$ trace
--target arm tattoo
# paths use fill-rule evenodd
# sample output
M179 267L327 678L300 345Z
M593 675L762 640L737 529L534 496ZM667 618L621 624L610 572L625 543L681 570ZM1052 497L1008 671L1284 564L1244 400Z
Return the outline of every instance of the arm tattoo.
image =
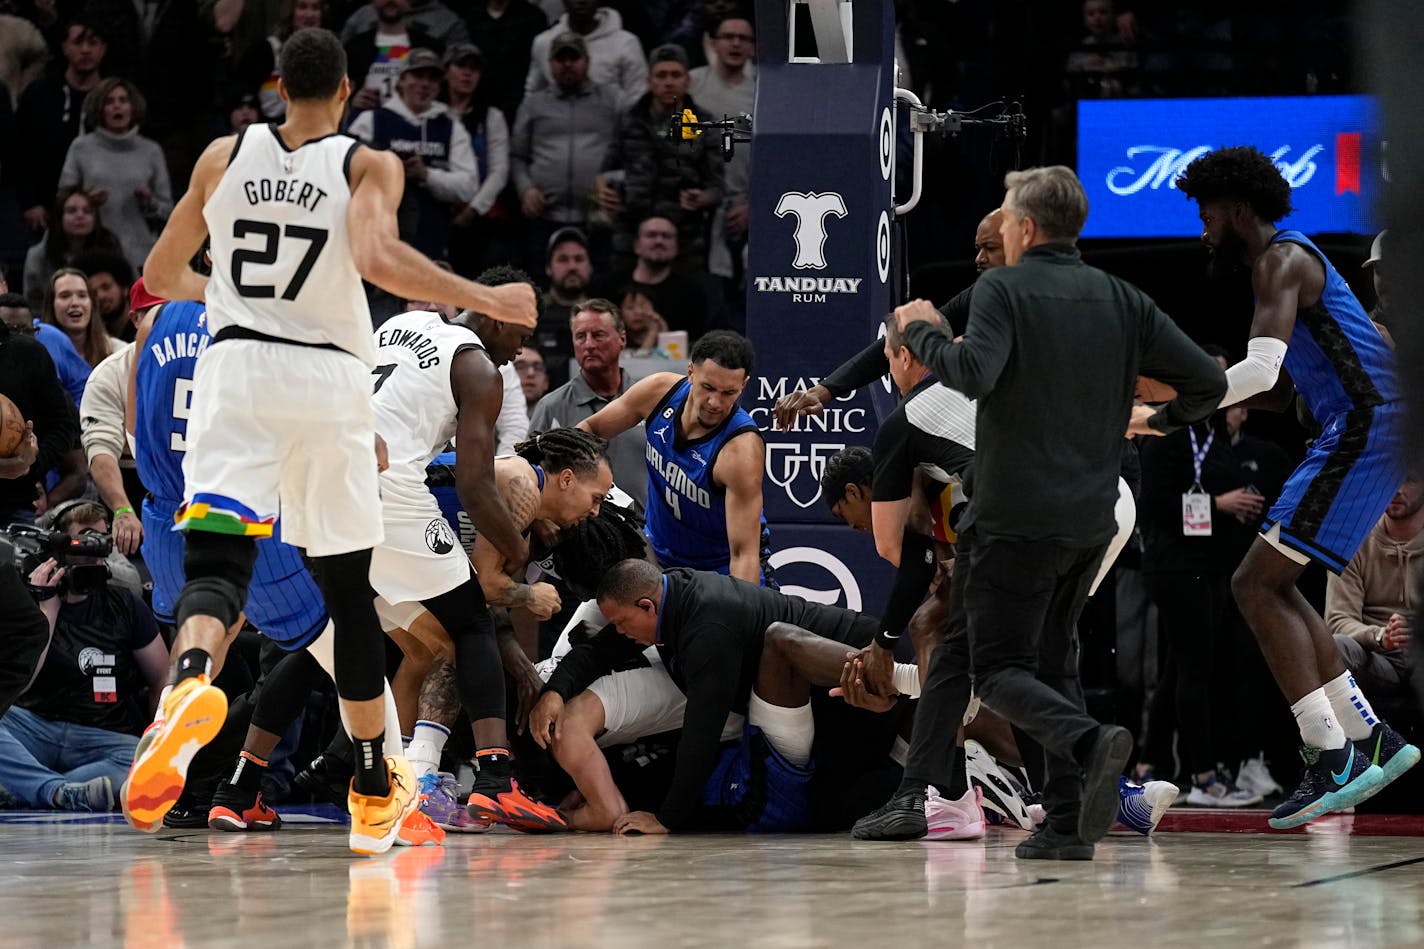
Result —
M461 708L454 665L446 659L435 659L420 690L418 713L420 719L438 723L453 729L458 719Z
M494 595L490 600L491 605L515 608L527 606L532 597L532 589L530 585L511 581L508 585Z
M526 530L535 520L539 505L539 492L533 480L521 472L506 479L502 487L502 492L514 523L519 530Z
M515 525L521 531L526 530L536 519L540 498L535 482L522 472L501 479L500 490ZM500 589L486 591L489 605L513 608L526 606L531 599L532 591L529 585L516 582L510 577L506 583L502 576L492 586L497 585Z

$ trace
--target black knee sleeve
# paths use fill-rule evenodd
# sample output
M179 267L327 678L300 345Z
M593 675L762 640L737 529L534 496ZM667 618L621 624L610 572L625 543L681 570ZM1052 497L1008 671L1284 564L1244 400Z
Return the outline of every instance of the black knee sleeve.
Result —
M261 729L280 736L301 715L313 690L320 681L323 674L321 667L305 648L283 657L260 683L256 703L251 716L251 723Z
M243 608L257 553L255 543L251 538L191 530L185 536L184 568L187 580L175 606L175 621L180 629L185 621L191 616L208 616L217 619L227 628L236 622Z
M504 672L492 618L477 580L472 576L458 588L422 603L447 631L454 645L456 678L462 704L471 721L492 718L504 719L506 715Z
M349 701L369 701L383 696L385 659L384 636L374 606L375 594L368 579L372 552L368 549L349 553L308 559L308 567L323 596L334 627L334 669L338 696Z

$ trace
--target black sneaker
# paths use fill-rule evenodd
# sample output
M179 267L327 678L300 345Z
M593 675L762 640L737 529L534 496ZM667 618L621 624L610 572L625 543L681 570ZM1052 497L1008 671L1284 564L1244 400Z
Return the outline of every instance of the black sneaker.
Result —
M924 788L911 791L899 791L885 804L856 822L852 830L852 836L857 839L868 840L907 840L923 838L928 834L928 825L925 812L926 798Z
M1380 789L1392 782L1420 761L1421 755L1420 749L1410 743L1402 736L1383 722L1379 722L1374 727L1369 737L1354 744L1358 752L1372 763L1382 769L1384 777Z
M1276 829L1289 829L1326 815L1356 805L1373 795L1386 784L1383 770L1355 748L1353 743L1347 742L1343 748L1328 750L1304 746L1299 750L1306 766L1300 783L1292 794L1273 810L1267 824Z
M263 792L259 790L248 791L226 782L214 794L207 821L210 829L228 832L253 831L275 831L281 827L281 817L265 803Z
M209 807L205 805L193 805L186 801L179 801L163 816L162 827L170 829L207 829Z
M294 782L319 802L331 804L345 811L347 807L351 780L354 774L354 764L329 755L322 755L313 760L309 767L296 774Z
M1094 845L1083 840L1078 835L1059 832L1045 824L1015 848L1015 856L1020 859L1071 860L1092 860L1094 856Z
M1113 725L1099 725L1091 748L1084 762L1084 782L1078 824L1080 843L1092 844L1104 837L1116 821L1120 799L1119 780L1133 748L1133 737L1127 729ZM1065 859L1091 859L1091 854L1086 857L1060 858Z

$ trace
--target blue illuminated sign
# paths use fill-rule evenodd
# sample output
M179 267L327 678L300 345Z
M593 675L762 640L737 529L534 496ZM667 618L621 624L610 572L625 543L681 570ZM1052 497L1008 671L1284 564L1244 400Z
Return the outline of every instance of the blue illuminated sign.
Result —
M1217 147L1252 144L1271 156L1293 188L1293 213L1281 223L1308 233L1372 233L1378 229L1372 215L1379 185L1377 106L1370 96L1300 97L1082 101L1078 105L1078 173L1087 191L1090 211L1083 237L1192 237L1201 233L1196 206L1175 189L1174 180L1193 159Z

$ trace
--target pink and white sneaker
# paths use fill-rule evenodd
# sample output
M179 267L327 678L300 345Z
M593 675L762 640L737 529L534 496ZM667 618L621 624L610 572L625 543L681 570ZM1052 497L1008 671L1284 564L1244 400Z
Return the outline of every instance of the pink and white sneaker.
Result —
M985 819L981 804L982 793L978 787L972 787L963 797L953 802L942 797L936 787L931 785L926 789L925 812L928 831L923 840L965 840L978 839L985 836Z

